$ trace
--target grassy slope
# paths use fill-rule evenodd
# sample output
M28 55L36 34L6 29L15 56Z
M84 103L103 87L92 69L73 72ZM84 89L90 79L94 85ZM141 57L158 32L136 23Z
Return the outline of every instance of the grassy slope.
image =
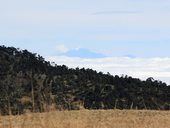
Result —
M59 112L59 111L45 113L39 114L41 113L33 114L29 113L29 114L18 116L12 116L0 117L0 128L170 128L170 111L152 111L124 110L120 111L118 110L83 110L79 111L63 111Z

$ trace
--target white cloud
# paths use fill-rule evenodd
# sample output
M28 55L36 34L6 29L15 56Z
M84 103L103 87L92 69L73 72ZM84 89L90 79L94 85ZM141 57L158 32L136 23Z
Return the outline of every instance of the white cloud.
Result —
M82 67L95 69L95 70L104 72L105 73L109 72L113 75L121 75L123 74L138 78L143 79L143 80L149 77L153 77L154 78L168 83L169 85L170 83L170 58L138 58L118 57L111 57L95 59L86 59L75 57L77 58L73 57L58 56L56 57L47 57L47 60L56 62L56 63L61 65L64 64L71 68L79 67L82 68Z
M95 15L106 15L119 14L130 14L139 13L136 11L132 11L122 10L119 10L115 11L106 11L96 12L92 14Z
M69 49L63 44L59 44L61 45L57 45L55 48L55 49L57 52L58 53L64 53L68 51Z

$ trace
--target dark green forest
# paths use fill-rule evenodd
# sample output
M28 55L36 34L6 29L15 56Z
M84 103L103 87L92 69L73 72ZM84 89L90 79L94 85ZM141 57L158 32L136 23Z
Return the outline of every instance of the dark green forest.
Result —
M160 110L170 110L170 86L167 86L167 84L161 81L155 80L151 77L142 82L142 80L125 75L121 76L113 76L109 74L105 74L91 69L79 68L73 69L63 65L52 64L48 62L41 56L30 52L26 50L22 50L12 47L0 46L0 112L2 115L17 114L22 114L29 110L29 111L34 112L41 112L48 111L52 108L56 110L68 110L91 109L137 109Z

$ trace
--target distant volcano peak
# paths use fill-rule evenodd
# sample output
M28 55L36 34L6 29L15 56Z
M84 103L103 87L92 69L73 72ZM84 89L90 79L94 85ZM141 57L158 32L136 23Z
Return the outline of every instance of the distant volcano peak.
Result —
M107 56L101 53L94 52L88 49L84 48L80 48L78 49L70 50L65 53L59 54L62 55L70 57L74 57L87 58L103 58Z

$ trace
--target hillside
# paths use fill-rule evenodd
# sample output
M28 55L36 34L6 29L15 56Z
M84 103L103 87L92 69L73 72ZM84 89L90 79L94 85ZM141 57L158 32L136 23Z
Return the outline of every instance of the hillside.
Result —
M45 61L43 57L37 54L31 53L26 50L21 50L11 47L0 46L0 110L2 115L11 114L21 114L28 110L35 112L41 112L46 111L52 108L59 110L78 110L82 108L89 109L111 109L115 108L120 109L143 109L166 110L170 110L170 86L168 86L164 83L160 81L154 80L153 78L149 78L145 81L127 76L113 76L109 74L104 74L101 72L97 72L91 69L78 68L74 69L69 68L64 65L61 66L56 64L53 67L49 62Z

